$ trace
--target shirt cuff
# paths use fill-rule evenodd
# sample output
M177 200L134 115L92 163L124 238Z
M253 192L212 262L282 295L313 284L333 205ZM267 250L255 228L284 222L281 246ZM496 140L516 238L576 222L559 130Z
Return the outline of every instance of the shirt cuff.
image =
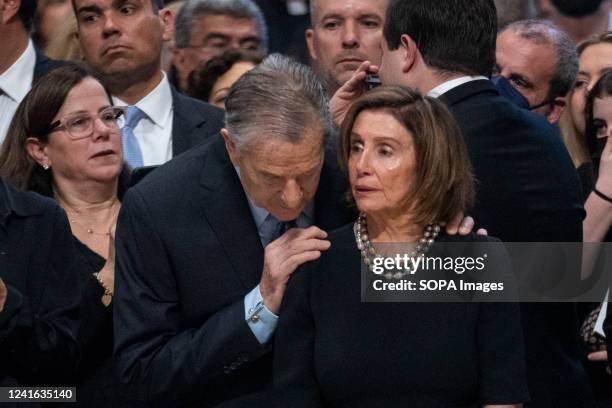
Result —
M263 298L258 285L244 297L245 319L251 330L261 345L267 343L273 334L278 322L278 316L267 309L263 302Z

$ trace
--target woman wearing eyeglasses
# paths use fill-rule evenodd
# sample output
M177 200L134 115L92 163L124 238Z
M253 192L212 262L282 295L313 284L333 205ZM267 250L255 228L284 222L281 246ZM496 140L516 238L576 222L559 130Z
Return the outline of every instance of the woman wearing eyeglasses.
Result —
M67 215L82 266L81 277L82 297L80 319L79 342L81 354L77 384L78 403L83 406L109 406L112 396L112 371L111 367L112 345L112 296L114 288L114 233L123 187L127 185L128 171L123 162L121 144L121 128L124 122L124 110L112 106L108 90L84 69L74 66L53 70L36 84L18 107L0 153L0 173L6 181L21 190L33 191L56 199Z

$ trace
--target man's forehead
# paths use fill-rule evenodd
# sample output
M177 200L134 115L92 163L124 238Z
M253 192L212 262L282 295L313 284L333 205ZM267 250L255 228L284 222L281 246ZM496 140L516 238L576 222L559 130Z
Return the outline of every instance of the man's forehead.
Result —
M367 15L375 15L384 18L388 1L389 0L314 0L314 10L317 19L325 18L330 15L349 16L353 17Z
M197 17L196 24L202 34L211 32L220 33L230 36L236 36L248 34L258 36L256 21L247 17L239 18L228 15L205 15Z
M138 4L151 4L150 1L152 0L73 0L76 11L79 12L81 9L98 8L102 9L107 8L114 6L118 6L127 2Z

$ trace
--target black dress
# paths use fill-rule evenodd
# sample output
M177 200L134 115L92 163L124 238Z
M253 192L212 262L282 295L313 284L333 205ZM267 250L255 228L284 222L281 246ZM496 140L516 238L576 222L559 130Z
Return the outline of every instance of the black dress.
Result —
M351 224L330 234L331 248L323 254L319 261L309 264L293 277L285 294L274 346L274 385L276 402L283 400L282 406L379 407L442 407L453 408L476 407L485 404L523 403L528 399L525 373L519 305L506 303L361 303L360 255L354 240ZM438 242L488 241L492 239L478 236L456 237L440 235Z
M113 388L112 355L113 340L112 313L112 302L107 308L101 301L104 290L92 273L98 273L107 261L74 237L75 245L79 259L79 264L84 266L80 272L82 295L80 314L80 327L78 339L81 355L77 377L75 383L77 387L77 404L72 403L69 407L109 407L113 405Z

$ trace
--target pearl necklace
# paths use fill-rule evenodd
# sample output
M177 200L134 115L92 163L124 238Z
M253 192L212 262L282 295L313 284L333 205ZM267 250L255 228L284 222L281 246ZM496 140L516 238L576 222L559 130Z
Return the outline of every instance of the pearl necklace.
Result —
M377 254L370 240L369 240L366 215L362 212L354 224L354 233L357 246L361 253L362 260L370 271L374 272L374 259L382 257L381 255ZM423 236L419 241L415 250L410 253L409 257L415 259L424 255L429 249L437 237L440 231L440 226L437 224L428 224L425 229ZM398 271L394 273L390 272L385 273L383 276L389 279L393 278L398 279L413 273L413 268L407 264L407 268L402 271Z

